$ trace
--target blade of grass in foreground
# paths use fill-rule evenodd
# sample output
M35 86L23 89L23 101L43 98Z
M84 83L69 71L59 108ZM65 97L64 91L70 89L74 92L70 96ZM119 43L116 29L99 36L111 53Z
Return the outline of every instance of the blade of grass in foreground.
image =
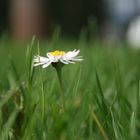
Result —
M12 90L8 91L5 95L6 95L0 102L0 111L2 107L8 102L10 98L12 98L15 93L14 90Z
M123 104L125 99L124 98L124 92L122 80L122 77L120 69L118 62L116 65L115 63L115 81L117 90L118 96L117 96L119 104L121 105L119 106L122 106L121 110L123 113L125 109Z
M108 110L107 112L107 107L106 102L104 96L103 90L102 89L100 80L96 69L95 67L95 73L97 85L98 86L101 99L102 109L103 107L104 113L105 114L107 114Z
M136 132L136 114L133 112L132 112L130 120L129 131L129 136L128 134L129 139L133 139L132 140L136 139L136 135L137 137Z
M74 96L76 96L78 89L79 84L81 79L81 66L78 70L79 73L77 77L78 77L77 80L77 81L74 87Z
M27 85L30 90L32 82L33 76L33 74L34 70L32 65L33 55L33 48L35 40L35 36L33 36L30 46L29 44L27 48L26 59L26 73L25 71L26 75L26 76L28 84Z
M111 116L112 118L112 122L113 130L115 135L115 139L118 140L122 140L121 134L119 130L118 126L116 122L118 120L115 119L112 111L110 107Z
M33 36L31 43L28 45L26 55L26 63L25 76L26 82L25 80L26 85L26 89L25 89L26 91L24 105L24 113L26 114L24 118L24 121L22 126L23 130L22 129L23 133L24 134L26 130L26 126L27 127L30 120L31 114L32 116L33 108L33 100L31 98L32 89L32 85L34 73L33 64L32 66L33 54L33 47L35 43L35 36Z
M4 127L3 130L2 132L1 130L2 135L1 138L2 140L9 139L10 135L8 134L12 133L10 131L12 130L12 126L13 126L16 119L16 117L19 111L18 109L15 109L9 117L8 121L6 123L3 127Z
M92 116L96 123L104 139L105 140L109 140L107 135L104 130L104 129L96 115L95 112L92 112Z
M42 123L45 123L45 98L44 87L43 80L42 69L41 68L39 69L41 80L41 104L42 118ZM39 46L40 48L39 41L37 41L37 47L39 57L40 55L40 51Z
M12 58L10 62L12 63L10 63L11 65L11 69L9 70L12 70L8 72L11 73L11 76L13 79L11 84L14 85L12 84L16 85L10 88L18 88L18 92L19 91L17 95L14 96L17 97L17 100L14 100L17 105L22 109L23 107L23 102L25 99L25 91L23 87L23 85L20 80L20 77L15 66L14 62L12 60ZM8 77L9 83L10 81L10 77Z
M138 117L139 113L138 115L139 112L140 98L139 99L140 95L140 81L138 84L138 88L136 89L138 89L136 93L137 93L136 96L136 100L135 98L136 102L135 100L134 110L131 115L130 120L129 129L129 133L128 137L133 140L136 139L137 139L138 135L137 134L137 130L136 132L137 128L136 129L137 125Z

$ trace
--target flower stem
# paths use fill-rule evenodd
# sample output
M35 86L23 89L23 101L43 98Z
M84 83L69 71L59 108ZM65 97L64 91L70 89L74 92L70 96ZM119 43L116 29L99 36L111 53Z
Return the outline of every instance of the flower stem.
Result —
M64 112L65 110L65 104L64 91L62 79L62 66L61 65L57 65L56 67L55 65L55 69L56 69L59 82L61 91L62 101L62 106Z

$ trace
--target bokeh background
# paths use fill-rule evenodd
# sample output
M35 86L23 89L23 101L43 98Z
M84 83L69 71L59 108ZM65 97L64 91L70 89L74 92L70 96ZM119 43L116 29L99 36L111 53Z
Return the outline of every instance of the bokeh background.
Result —
M28 39L35 35L40 38L45 39L50 38L56 29L59 29L61 37L66 38L77 38L82 33L84 33L87 39L93 39L96 37L109 40L122 40L127 39L132 45L139 46L140 34L138 30L140 30L140 22L139 18L140 12L140 0L80 0L59 0L61 1L53 0L1 0L0 5L0 35L6 34L11 37L17 39Z

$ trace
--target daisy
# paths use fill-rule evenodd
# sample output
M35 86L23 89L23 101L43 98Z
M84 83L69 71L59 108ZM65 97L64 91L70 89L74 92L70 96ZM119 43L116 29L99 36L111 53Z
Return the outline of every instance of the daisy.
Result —
M34 66L40 66L41 64L42 68L46 68L47 67L51 64L57 63L60 62L64 64L76 63L74 62L78 61L82 61L84 59L80 58L83 56L78 56L78 55L80 52L80 50L78 50L68 51L67 53L63 51L59 51L57 50L53 52L49 52L45 55L47 55L47 57L43 57L38 55L36 57L35 55L33 60Z

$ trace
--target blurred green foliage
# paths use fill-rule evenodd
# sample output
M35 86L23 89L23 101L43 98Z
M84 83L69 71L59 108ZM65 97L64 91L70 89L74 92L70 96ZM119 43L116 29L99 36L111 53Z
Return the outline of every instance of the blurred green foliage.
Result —
M45 139L54 140L79 140L86 139L93 140L110 139L118 140L139 139L140 135L139 133L140 127L140 113L138 109L140 102L140 82L139 84L140 76L140 66L139 61L140 51L127 48L116 47L116 44L108 44L104 42L97 41L91 42L85 42L82 38L77 41L64 41L55 38L49 41L40 43L40 55L45 56L47 51L62 50L66 51L74 49L81 49L80 53L83 57L84 61L74 64L64 66L63 71L63 79L66 108L65 112L62 111L60 93L60 89L57 77L56 72L52 66L49 66L46 70L39 67L33 68L31 63L33 55L37 54L37 40L33 41L26 47L27 43L19 43L19 45L3 39L0 43L0 121L0 136L1 140L23 140L21 139L28 140L47 140Z

